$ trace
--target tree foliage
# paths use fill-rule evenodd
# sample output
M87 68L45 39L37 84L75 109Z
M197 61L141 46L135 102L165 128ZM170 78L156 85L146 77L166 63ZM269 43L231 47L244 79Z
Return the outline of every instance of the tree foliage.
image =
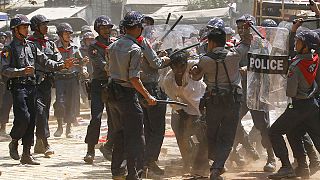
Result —
M210 9L217 8L226 7L228 2L227 0L188 0L188 10L193 10L206 9Z

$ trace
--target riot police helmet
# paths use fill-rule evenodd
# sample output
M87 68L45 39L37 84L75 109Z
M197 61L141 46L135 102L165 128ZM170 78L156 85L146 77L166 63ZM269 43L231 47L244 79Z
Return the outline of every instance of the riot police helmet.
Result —
M148 25L154 25L154 21L155 23L154 19L150 16L144 16L144 20L146 24L148 21Z
M22 14L17 14L15 17L10 20L10 28L11 30L21 25L29 25L31 24L28 18L26 18L28 17Z
M70 24L68 23L60 23L59 25L58 23L57 30L57 34L60 35L64 32L74 33L73 32L73 30Z
M30 27L32 31L35 31L37 28L38 27L43 23L47 23L50 21L43 15L38 14L38 15L33 16L30 21L31 23Z
M100 26L109 26L111 29L114 25L109 17L107 16L101 15L103 16L100 16L95 20L94 25L94 29L98 34L99 32L99 30Z
M307 30L306 31L298 32L300 33L296 34L296 38L302 40L304 44L309 48L307 49L312 49L316 50L318 49L320 44L320 40L319 36L315 31Z
M81 27L81 34L85 34L87 32L91 32L92 31L90 27L91 26L85 25Z
M0 33L0 37L5 36L3 37L7 37L7 34L6 33L1 31Z
M206 27L209 28L220 28L224 29L225 28L225 24L223 20L220 18L215 17L215 18L210 19L209 22L208 22Z
M224 47L224 46L226 42L226 33L224 29L218 28L213 28L212 30L208 32L208 36L207 34L208 41L212 41L216 43L219 47Z
M129 11L131 12L126 13L125 18L124 16L123 23L124 27L132 27L138 25L142 25L144 19L144 15L139 12L135 11Z
M225 31L227 35L235 34L235 31L230 27L225 27Z
M248 14L245 14L243 15L236 20L237 25L239 22L249 22L253 25L256 25L256 20L252 15Z
M85 34L84 32L83 39L94 39L95 37L93 33L94 32L86 32Z
M266 27L276 27L279 25L272 19L265 19L261 24L261 26Z

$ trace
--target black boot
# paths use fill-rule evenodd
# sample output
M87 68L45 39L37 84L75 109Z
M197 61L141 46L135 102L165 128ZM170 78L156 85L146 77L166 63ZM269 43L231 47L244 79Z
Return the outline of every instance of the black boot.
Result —
M99 149L102 154L103 154L104 158L110 161L112 160L113 144L109 142L108 142L103 145L101 145Z
M35 165L40 165L40 163L34 160L30 153L30 148L32 147L24 145L23 148L23 154L22 154L20 162L24 165L24 164Z
M246 163L243 157L243 156L240 155L238 151L237 153L237 150L233 150L230 155L229 158L229 159L231 162L235 162L236 163L238 167L242 167L245 166Z
M62 118L57 118L58 127L55 133L54 132L54 137L61 137L61 136L63 133Z
M18 141L19 140L13 139L12 140L9 144L9 149L10 157L15 160L19 160L20 158L18 151Z
M45 157L49 157L54 154L54 150L52 149L48 143L48 142L47 138L45 138L41 141L43 141L44 149L45 147L45 152L44 153Z
M73 138L73 136L71 132L71 123L67 123L66 128L66 138Z
M156 175L164 175L164 170L159 167L155 161L151 161L153 162L148 162L146 165L146 167L148 170L152 172Z
M38 138L36 138L36 142L34 148L34 153L41 154L45 153L45 147L43 143L42 139Z
M298 157L297 160L298 165L295 169L295 173L297 177L301 177L303 179L309 179L310 177L310 172L309 167L308 165L306 156L301 156L303 157Z
M278 171L278 172L268 176L269 179L274 179L291 178L296 177L296 175L293 168L292 167L290 161L288 157L284 157L280 158L282 165L282 166Z
M210 180L223 180L223 177L221 175L223 174L222 170L218 169L212 169L210 173Z
M264 171L267 172L275 172L276 170L276 162L274 153L272 148L268 148L267 150L268 158L266 165L264 167Z
M93 144L88 144L86 157L85 155L84 160L87 164L93 164L93 162L95 155L95 145Z

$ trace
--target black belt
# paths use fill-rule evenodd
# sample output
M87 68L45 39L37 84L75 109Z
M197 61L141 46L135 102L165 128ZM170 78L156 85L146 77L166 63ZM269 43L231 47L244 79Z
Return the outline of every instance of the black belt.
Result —
M32 85L36 85L36 78L34 77L18 77L16 78L12 78L9 80L11 84L17 84Z
M58 79L68 79L73 78L78 76L78 73L72 73L68 74L55 74L55 78Z

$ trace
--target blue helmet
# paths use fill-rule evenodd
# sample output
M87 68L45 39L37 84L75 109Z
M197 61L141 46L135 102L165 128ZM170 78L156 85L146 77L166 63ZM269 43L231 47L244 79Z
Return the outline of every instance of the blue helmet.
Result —
M144 15L139 12L135 11L131 11L127 13L126 12L125 18L124 16L123 23L124 27L132 27L139 24L142 24L144 19Z
M47 23L50 21L43 15L38 14L38 15L33 16L30 21L31 23L31 30L34 31L36 30L38 26L42 23Z
M210 19L209 22L208 22L206 27L209 28L218 28L225 29L225 25L224 21L220 18L215 17L215 18Z
M103 16L100 16L95 20L94 25L94 29L98 34L99 32L99 27L102 26L109 26L111 29L114 25L109 17L107 16L101 15Z
M303 31L297 34L296 33L296 38L297 38L303 41L306 46L310 49L318 50L316 49L318 49L320 44L320 40L319 36L315 31L307 30L305 31Z
M1 31L0 34L0 38L2 36L7 37L7 34L6 33Z
M252 15L248 14L245 14L243 15L235 21L237 22L235 23L242 22L248 21L252 23L252 25L256 25L256 20Z
M320 29L315 29L313 30L312 31L317 33L320 38Z
M227 35L233 34L236 32L230 27L225 27L225 31Z
M73 33L73 31L72 26L68 23L61 23L59 24L58 24L57 28L57 32L55 32L59 35L60 35L64 32L68 32Z
M30 25L31 23L27 17L27 16L21 14L17 14L15 17L10 20L10 29L14 29L14 28L19 26L22 25Z
M277 27L278 26L276 22L274 20L270 19L265 19L261 24L261 26L266 27Z

